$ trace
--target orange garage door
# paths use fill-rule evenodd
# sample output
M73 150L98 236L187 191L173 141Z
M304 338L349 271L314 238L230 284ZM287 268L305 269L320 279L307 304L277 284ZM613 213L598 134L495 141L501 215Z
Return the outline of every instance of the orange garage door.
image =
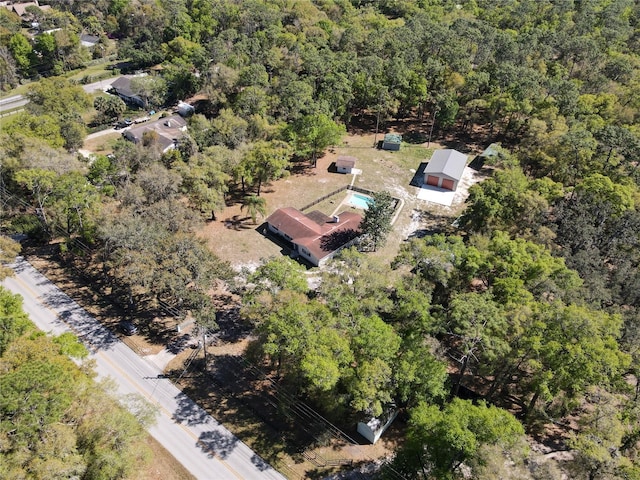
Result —
M439 181L439 177L430 175L428 175L427 178L427 184L432 186L436 186L437 188Z
M442 184L441 186L443 189L452 190L454 189L454 184L453 180L445 179L442 180Z

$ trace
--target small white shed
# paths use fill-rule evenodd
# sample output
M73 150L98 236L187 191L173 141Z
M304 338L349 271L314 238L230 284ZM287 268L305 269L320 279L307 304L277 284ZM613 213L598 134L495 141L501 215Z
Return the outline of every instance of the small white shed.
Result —
M352 170L355 166L357 158L350 156L338 156L336 160L336 168L338 173L343 173L347 174L352 173Z
M386 419L376 418L372 418L366 423L362 422L358 422L357 428L357 432L373 444L375 444L392 423L398 415L398 411L396 410L390 412Z

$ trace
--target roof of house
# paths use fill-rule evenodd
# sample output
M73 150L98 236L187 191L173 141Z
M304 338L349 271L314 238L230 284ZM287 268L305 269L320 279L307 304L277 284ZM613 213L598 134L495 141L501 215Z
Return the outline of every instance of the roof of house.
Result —
M400 134L390 133L386 133L384 137L384 143L395 143L400 144L402 141L402 137Z
M340 167L353 168L355 165L357 160L355 157L351 156L338 156L336 160L336 167Z
M311 212L308 216L292 207L277 209L265 221L291 238L292 242L302 246L309 250L313 256L319 260L329 255L355 237L362 219L361 215L351 212L344 212L338 216L339 221L335 222L333 218L325 215L320 212ZM354 233L339 246L332 238L338 239L337 233L345 233L345 238L349 237L348 232Z
M34 2L15 3L10 5L4 5L9 9L14 11L18 16L23 17L26 13L26 8L30 6L34 6L39 8L44 11L52 8L48 5L40 6L37 1Z
M94 35L85 34L81 34L80 37L80 44L86 47L90 47L94 46L98 43L99 39L99 37Z
M150 131L155 131L158 135L158 140L164 151L173 144L175 139L179 139L184 135L183 130L187 124L184 118L178 115L172 115L146 124L131 128L125 132L126 136L132 139L136 142L141 141L145 132Z
M120 94L129 97L137 96L131 89L131 79L127 77L120 77L111 83L111 87L116 90Z
M424 171L425 174L432 173L446 175L457 180L461 179L467 160L467 155L452 149L445 149L441 150L436 150L433 154Z

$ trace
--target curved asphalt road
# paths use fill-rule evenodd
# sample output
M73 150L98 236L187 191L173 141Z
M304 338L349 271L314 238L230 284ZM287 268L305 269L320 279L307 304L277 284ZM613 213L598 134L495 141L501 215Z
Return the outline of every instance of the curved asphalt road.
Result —
M24 300L23 308L41 330L55 334L72 331L85 343L96 363L96 370L100 378L111 377L116 381L120 394L137 393L142 395L158 408L157 423L149 429L150 433L188 469L196 478L210 480L265 479L285 480L285 478L186 396L168 380L162 377L162 371L152 363L140 357L22 258L18 257L12 267L16 273L15 277L4 280L2 284L12 292L20 294Z

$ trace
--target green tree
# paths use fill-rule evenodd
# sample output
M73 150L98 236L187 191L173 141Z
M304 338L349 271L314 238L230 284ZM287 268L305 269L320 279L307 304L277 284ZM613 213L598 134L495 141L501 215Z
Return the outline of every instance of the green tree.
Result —
M28 137L42 139L50 146L54 148L58 148L64 146L66 140L62 137L59 120L49 115L33 115L26 112L20 112L11 116L8 121L3 124L3 132L8 134L11 138L16 140Z
M456 478L461 465L477 458L483 451L481 447L485 445L498 445L504 450L508 450L515 445L524 433L522 425L508 411L482 403L475 405L468 401L455 399L441 409L433 405L421 404L412 410L406 444L398 453L394 463L394 468L409 477L427 479L432 478L451 479Z
M39 215L48 227L49 221L47 213L47 209L52 195L55 191L56 181L58 177L56 173L50 170L40 169L27 169L16 172L15 177L16 182L28 189L36 205L37 211Z
M10 292L3 287L0 290L0 356L2 356L9 345L26 332L33 329L33 325L22 309L22 298L18 295Z
M325 114L303 116L288 127L287 134L290 142L294 147L296 156L305 159L310 159L313 166L316 166L318 156L329 146L337 144L346 133L344 125L337 124Z
M6 265L13 262L18 254L20 253L21 247L20 243L8 237L0 235L0 280L13 275L14 274L13 270Z
M259 197L262 184L282 177L287 175L292 149L287 143L279 141L273 140L271 141L260 141L255 143L248 151L241 162L243 166L243 171L248 173L245 176L257 183L257 194Z
M373 201L369 203L363 219L361 223L360 228L365 240L365 247L372 248L374 252L386 242L386 238L392 228L392 219L395 209L395 201L387 191L377 192L372 195Z
M10 37L8 46L19 69L22 71L23 75L29 71L31 64L32 47L28 39L20 33L16 33Z
M119 97L113 96L97 96L94 100L94 108L103 115L104 118L109 119L119 118L122 113L126 110L126 105Z
M36 115L51 115L61 118L67 116L71 113L83 113L91 106L90 97L81 87L72 83L68 79L61 77L53 77L44 79L30 86L29 90L26 97L30 100L26 107L28 111Z
M247 209L247 214L251 217L254 224L256 224L258 215L265 216L266 214L266 201L264 198L254 195L246 195L244 199L241 210Z
M183 177L183 188L194 206L203 211L211 211L211 219L215 220L215 212L221 210L225 205L225 195L228 190L228 184L231 178L224 170L224 166L221 162L221 153L218 147L210 147L190 157L188 161L178 165L177 169Z

